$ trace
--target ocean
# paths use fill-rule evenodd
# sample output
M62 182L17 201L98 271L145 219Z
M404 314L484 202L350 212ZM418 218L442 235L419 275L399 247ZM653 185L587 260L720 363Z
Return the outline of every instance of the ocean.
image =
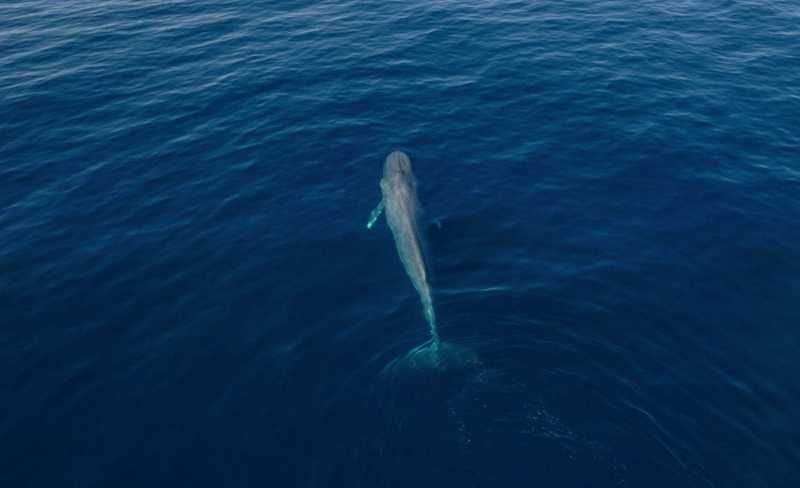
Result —
M5 487L787 487L800 487L800 6L790 0L461 0L272 0L18 0L0 4L0 486ZM441 343L473 354L471 362L419 364L402 360L432 338L421 305L383 216L368 230L370 214L380 201L384 159L397 149L410 156L431 258L433 301Z

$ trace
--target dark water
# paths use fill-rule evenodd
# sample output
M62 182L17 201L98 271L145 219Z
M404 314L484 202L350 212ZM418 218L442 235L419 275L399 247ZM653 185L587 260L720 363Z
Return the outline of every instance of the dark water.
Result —
M794 1L322 1L64 1L9 1L0 5L0 487L206 486L477 487L800 487L800 4ZM396 148L410 155L430 225L438 328L444 343L474 350L481 363L464 369L392 368L398 359L430 338L418 296L403 269L383 217L371 231L365 225L379 199L383 159Z

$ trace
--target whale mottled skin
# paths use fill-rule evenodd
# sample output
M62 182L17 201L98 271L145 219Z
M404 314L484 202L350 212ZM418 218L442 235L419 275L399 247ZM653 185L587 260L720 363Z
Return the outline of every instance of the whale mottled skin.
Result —
M387 222L393 234L399 255L408 275L421 298L425 316L430 326L434 350L438 349L440 344L436 325L431 293L427 245L419 223L421 212L416 190L417 180L412 170L410 160L407 155L400 151L395 151L386 158L383 176L380 183L383 198L372 214L368 224L370 229L384 209Z

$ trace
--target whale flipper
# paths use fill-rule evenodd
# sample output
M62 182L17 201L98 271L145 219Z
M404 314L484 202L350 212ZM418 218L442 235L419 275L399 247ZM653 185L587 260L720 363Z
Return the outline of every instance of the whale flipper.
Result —
M367 225L368 228L371 229L375 222L382 212L384 208L385 204L385 199L382 199L376 208L371 214L371 216Z

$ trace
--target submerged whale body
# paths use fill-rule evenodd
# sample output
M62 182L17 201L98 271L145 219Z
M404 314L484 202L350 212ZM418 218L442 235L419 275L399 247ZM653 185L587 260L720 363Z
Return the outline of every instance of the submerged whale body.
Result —
M390 362L384 369L384 373L393 373L393 374L423 370L455 371L467 369L478 365L479 361L477 354L471 348L443 342L436 346L432 343L428 342L411 350L403 357Z
M407 155L400 151L395 151L386 158L383 175L380 183L382 194L382 199L372 214L367 225L371 229L381 212L385 211L386 219L394 237L398 253L408 275L420 296L424 313L431 329L431 344L421 346L413 350L400 363L414 367L433 367L441 369L449 362L453 364L466 364L474 362L476 358L472 351L448 344L441 344L437 330L430 285L430 269L426 242L419 224L421 209L417 196L416 187L417 181Z

